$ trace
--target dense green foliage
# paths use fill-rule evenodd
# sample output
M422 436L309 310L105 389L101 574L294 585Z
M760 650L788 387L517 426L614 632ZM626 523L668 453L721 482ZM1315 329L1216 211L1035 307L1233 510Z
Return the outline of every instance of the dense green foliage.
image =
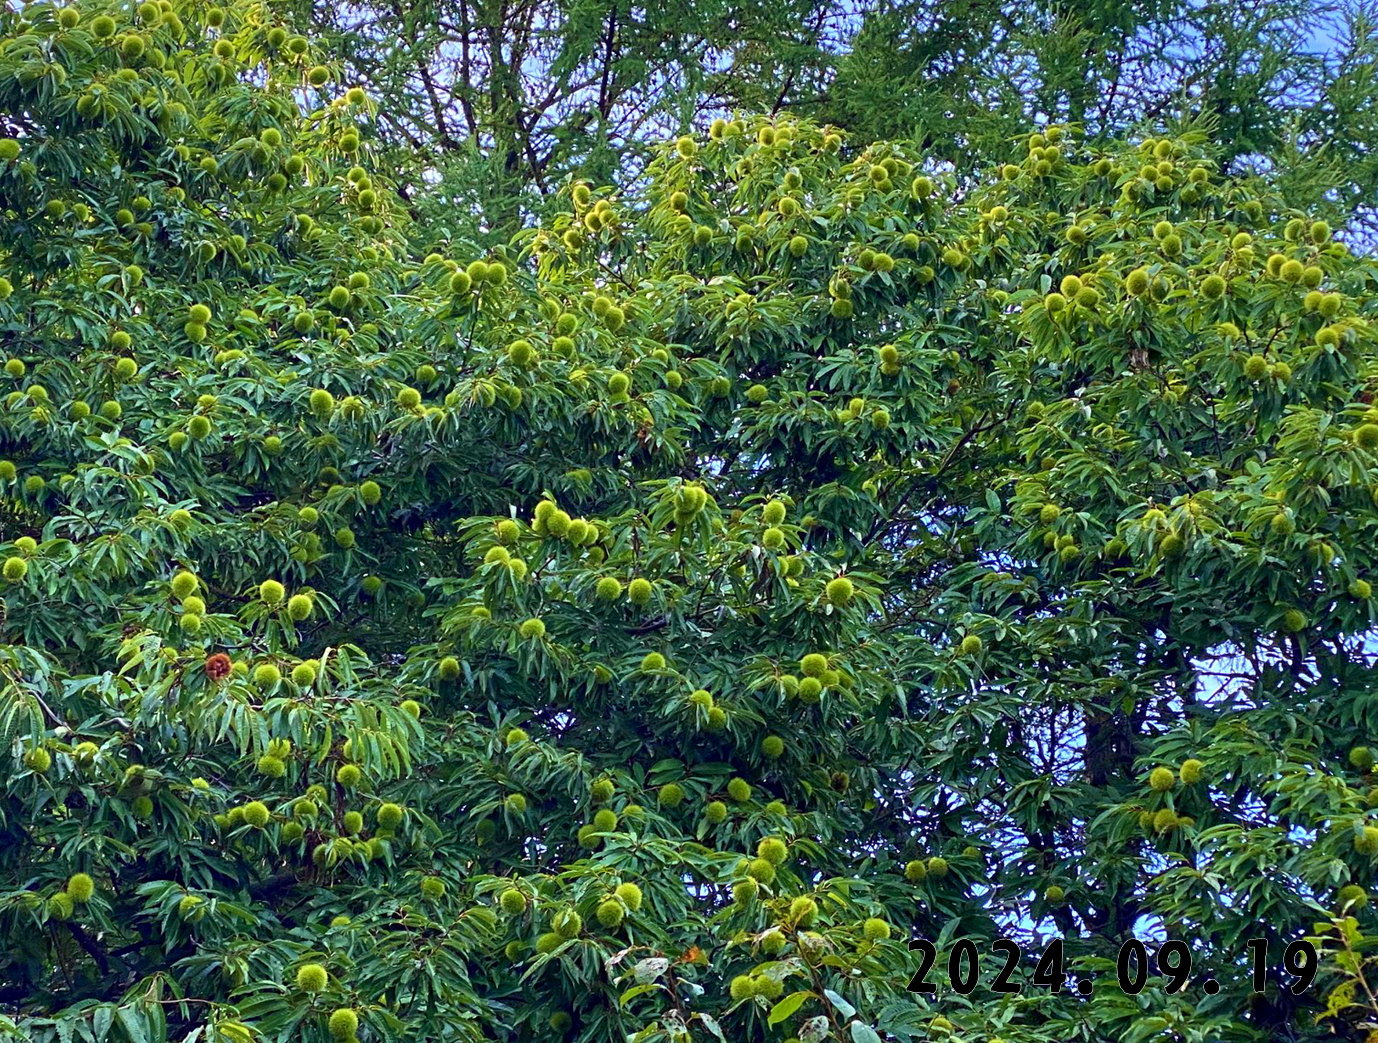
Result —
M1378 737L1369 650L1378 507L1378 349L1371 321L1378 268L1264 180L1219 177L1221 151L1201 134L1095 147L1063 127L1031 136L977 180L960 183L904 144L849 146L835 129L787 117L723 122L658 147L635 194L565 183L559 215L484 253L457 242L426 256L371 144L375 101L330 77L328 54L262 24L263 9L142 4L136 11L32 7L0 16L0 329L10 390L0 410L3 612L0 654L0 1034L30 1040L848 1040L1242 1040L1359 1038L1376 1011L1363 979L1378 831L1371 745ZM1097 975L1096 994L991 991L995 961L972 997L911 995L910 933L939 943L1013 935L1032 948L1061 932L1072 973ZM1188 940L1223 992L1120 994L1108 977L1121 942L1156 931ZM1307 994L1251 994L1244 940L1306 934L1325 950L1322 976Z
M605 183L641 169L660 139L738 112L797 115L838 126L854 148L876 140L910 141L927 157L967 176L1004 160L1009 141L1033 126L1070 121L1102 145L1146 124L1206 128L1217 145L1212 159L1222 173L1261 163L1280 170L1295 205L1362 207L1369 223L1378 186L1374 110L1378 89L1378 27L1368 0L1237 0L1227 4L1177 0L1033 0L821 0L809 3L701 0L631 6L622 0L513 2L482 0L322 4L297 1L276 10L337 54L347 75L369 85L379 103L380 162L394 171L426 229L476 230L488 241L503 243L528 214L548 218L570 176Z

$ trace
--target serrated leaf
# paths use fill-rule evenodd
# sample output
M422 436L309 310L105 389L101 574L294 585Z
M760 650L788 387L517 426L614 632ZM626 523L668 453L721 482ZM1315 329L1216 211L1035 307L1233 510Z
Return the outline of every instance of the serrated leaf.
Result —
M149 1043L146 1021L139 1012L129 1007L120 1007L117 1011L117 1019L120 1025L133 1043Z

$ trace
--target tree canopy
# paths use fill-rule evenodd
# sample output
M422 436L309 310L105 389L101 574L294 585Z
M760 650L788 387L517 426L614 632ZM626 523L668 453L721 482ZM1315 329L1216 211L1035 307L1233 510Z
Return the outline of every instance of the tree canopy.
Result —
M1290 175L1289 197L1310 207L1363 208L1368 224L1378 180L1373 162L1378 24L1367 2L1267 0L1208 5L1184 0L1010 3L1005 0L834 0L805 4L694 0L638 6L615 0L509 3L504 0L433 0L412 4L367 0L347 5L295 3L282 16L330 49L347 76L365 85L379 102L380 161L396 170L400 186L426 227L479 233L488 243L503 242L530 218L549 219L559 207L559 192L571 176L607 183L641 169L660 140L739 112L804 116L845 130L852 149L879 140L905 141L964 176L1003 161L1010 141L1041 125L1072 123L1101 146L1134 131L1207 129L1221 173L1265 165Z
M1378 500L1374 263L1283 177L1221 173L1225 147L1198 130L1104 143L1064 125L1042 127L968 178L908 142L852 141L841 127L784 114L723 119L658 144L636 185L565 180L550 218L488 247L419 227L375 136L379 99L337 75L333 56L252 4L205 7L149 0L137 7L32 5L0 15L0 332L8 391L0 404L0 758L0 1036L28 1040L844 1041L1361 1038L1373 1016L1370 887L1378 840L1371 632ZM1116 954L1133 937L1188 942L1197 970L1181 992L1156 972L1137 996L1115 985ZM1095 978L1094 996L1030 982L1038 955L1056 935L1071 979ZM1293 994L1281 953L1306 936L1322 954L1315 984ZM982 978L966 996L948 986L947 959L967 939L982 953ZM997 989L1000 937L1023 945L1016 995ZM910 938L935 943L937 996L907 990L922 960ZM1246 945L1271 942L1261 995Z

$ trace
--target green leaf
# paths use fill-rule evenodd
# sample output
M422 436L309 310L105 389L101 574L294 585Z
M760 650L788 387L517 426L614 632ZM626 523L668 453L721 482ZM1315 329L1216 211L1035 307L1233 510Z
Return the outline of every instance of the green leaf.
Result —
M774 1004L769 1013L767 1023L771 1025L779 1024L797 1011L808 999L812 998L814 994L808 990L801 990L786 996Z

